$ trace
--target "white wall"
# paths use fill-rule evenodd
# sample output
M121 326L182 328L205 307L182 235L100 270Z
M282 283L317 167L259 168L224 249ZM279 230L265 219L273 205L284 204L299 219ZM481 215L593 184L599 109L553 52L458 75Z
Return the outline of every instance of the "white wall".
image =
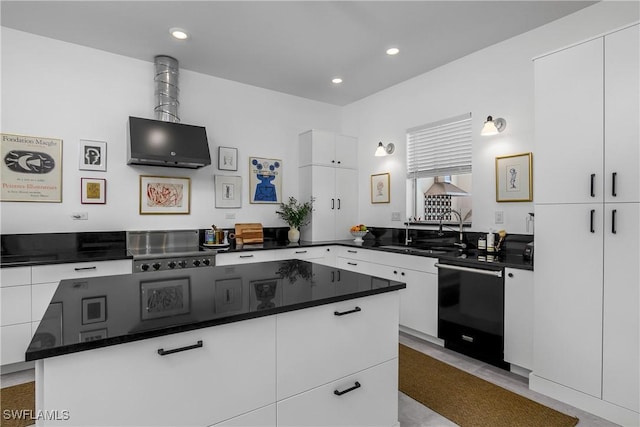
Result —
M0 128L3 133L59 138L63 140L63 203L1 202L1 230L2 234L77 231L209 228L213 224L226 227L238 222L261 222L266 226L285 226L275 215L276 205L250 205L248 194L248 156L257 156L282 159L283 163L283 197L298 195L298 134L312 128L340 130L340 107L308 100L183 70L180 74L180 115L183 123L206 126L213 165L198 170L126 165L126 130L128 116L153 118L154 96L154 75L153 56L163 52L150 52L149 63L2 27L2 107ZM138 215L139 178L141 174L167 176L189 176L192 181L191 215ZM217 168L217 149L219 145L239 148L239 172L221 172L230 175L241 175L243 180L243 209L214 209L214 174L220 173ZM78 171L78 145L80 139L107 141L107 172ZM80 177L107 178L107 205L81 205L80 200ZM71 221L71 212L88 212L88 221ZM237 218L224 220L227 212L235 213Z
M391 212L401 212L402 219L406 220L405 165L405 131L409 128L469 112L473 114L473 128L477 130L473 137L473 231L505 229L509 233L526 233L525 221L528 212L533 212L533 203L495 203L495 157L532 151L535 164L534 134L533 71L532 58L638 20L638 2L614 2L604 1L567 17L485 49L392 87L343 108L343 133L359 137L359 179L361 191L359 197L360 217L357 222L373 225L401 227L401 222L391 222ZM391 204L371 204L369 194L370 174L391 172ZM487 115L506 118L507 129L497 136L482 137L478 134ZM392 156L374 157L374 151L379 141L396 143L396 152ZM494 223L494 211L503 211L505 223L500 225Z

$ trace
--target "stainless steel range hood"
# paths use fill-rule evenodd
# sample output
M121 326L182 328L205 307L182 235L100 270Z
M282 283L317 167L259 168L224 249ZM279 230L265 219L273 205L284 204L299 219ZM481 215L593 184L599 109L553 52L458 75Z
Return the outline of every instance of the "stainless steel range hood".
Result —
M424 194L426 196L442 195L455 196L469 196L469 193L454 185L448 182L440 181L438 177L435 177L434 182Z
M206 130L203 126L188 125L179 123L178 108L179 104L178 97L178 61L171 57L159 55L155 57L155 91L156 105L154 109L156 120L134 117L129 117L129 143L127 153L128 164L133 164L187 168L200 168L211 164L209 148Z

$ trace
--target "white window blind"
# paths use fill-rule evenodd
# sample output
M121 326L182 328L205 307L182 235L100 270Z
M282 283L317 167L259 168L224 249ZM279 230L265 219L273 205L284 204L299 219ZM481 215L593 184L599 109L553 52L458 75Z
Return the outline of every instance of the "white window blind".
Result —
M413 178L444 176L471 173L472 169L472 133L471 112L463 115L457 116L407 130L407 178Z

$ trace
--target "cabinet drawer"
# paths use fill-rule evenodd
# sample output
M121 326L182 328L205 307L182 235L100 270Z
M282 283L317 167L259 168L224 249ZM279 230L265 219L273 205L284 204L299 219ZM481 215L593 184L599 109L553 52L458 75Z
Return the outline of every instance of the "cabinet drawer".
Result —
M294 396L278 403L277 415L278 419L278 426L391 426L398 424L398 366L397 359L393 359L386 362L333 382ZM342 393L352 388L352 390L340 395L335 392Z
M20 323L31 322L31 285L24 285L22 286L13 286L0 288L0 303L1 309L0 324L3 326Z
M216 254L215 266L262 262L271 261L276 259L275 250L269 250L263 251L255 250L253 251Z
M20 324L0 327L1 348L0 359L0 364L3 365L25 361L25 352L31 341L31 323Z
M32 267L32 283L40 283L55 282L66 279L124 274L130 274L132 271L132 264L131 260L114 260L110 261L104 261L73 263L61 264L37 266Z
M327 247L322 247L304 248L292 248L277 250L275 255L277 260L294 259L305 259L324 258L328 254Z
M358 299L354 299L278 315L277 344L277 355L278 399L285 398L309 389L320 384L324 384L374 365L397 357L398 321L398 292L391 292Z
M31 283L31 267L16 267L14 268L4 268L0 269L0 287L22 285Z
M43 373L42 392L46 398L43 410L66 408L72 415L73 425L94 425L97 419L104 425L211 425L268 405L275 402L275 318L272 316L197 330L47 359ZM162 356L158 349L173 350L195 345L200 340L203 346ZM105 407L101 398L102 393L109 393L110 407ZM75 373L70 379L68 372Z
M338 257L347 258L354 260L368 261L375 264L379 264L398 268L411 269L413 270L437 274L437 269L435 265L437 258L393 253L388 252L355 248L339 247L337 254Z

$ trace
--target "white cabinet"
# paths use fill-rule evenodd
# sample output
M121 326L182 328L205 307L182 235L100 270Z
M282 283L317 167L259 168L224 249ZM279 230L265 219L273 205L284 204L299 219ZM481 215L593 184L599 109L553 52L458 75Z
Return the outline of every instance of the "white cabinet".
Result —
M504 313L504 358L507 362L528 370L532 370L533 350L533 300L534 296L533 279L533 271L509 268L505 268Z
M637 424L640 398L639 386L640 334L638 284L640 280L637 264L640 254L638 243L639 222L638 130L639 126L639 26L635 25L540 58L535 61L536 166L535 181L536 246L534 284L534 357L530 388L553 396L622 424Z
M272 404L267 406L233 418L216 424L211 427L245 427L249 426L254 427L273 427L277 425L276 404Z
M0 302L2 306L0 322L0 335L2 342L2 357L0 361L0 366L24 361L24 354L39 323L56 290L60 280L107 275L128 274L132 271L131 260L113 260L107 261L55 264L26 267L9 267L1 269Z
M244 264L261 262L272 261L276 259L275 252L277 251L265 250L266 251L255 250L255 251L220 253L216 254L215 263L216 266L232 265L237 264Z
M72 418L59 424L52 423L47 425L83 426L98 425L136 425L140 426L181 425L208 426L268 405L275 402L275 316L255 319L165 336L46 359L45 369L37 372L36 380L43 388L39 394L45 400L41 403L46 409L63 408L69 411ZM201 346L170 354L160 355L159 350L169 351L194 346L200 342Z
M334 167L357 169L357 139L351 136L341 135L328 131L313 129L299 135L299 166L315 165L328 166Z
M349 228L357 222L358 215L357 206L358 201L357 146L357 139L350 137L336 135L329 132L313 130L300 135L300 166L299 170L300 190L300 199L305 200L315 198L311 219L311 223L302 230L303 238L310 241L338 240L351 238Z

